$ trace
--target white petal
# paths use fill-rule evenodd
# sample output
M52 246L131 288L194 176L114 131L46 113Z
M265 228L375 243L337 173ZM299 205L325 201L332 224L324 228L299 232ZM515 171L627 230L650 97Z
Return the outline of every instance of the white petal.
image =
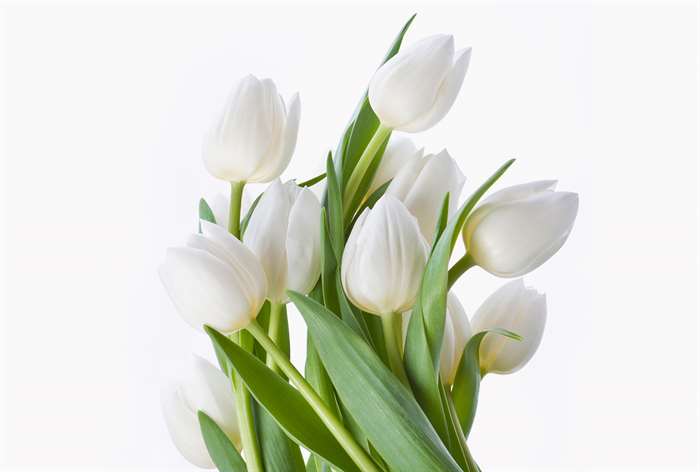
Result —
M554 191L557 184L557 180L540 180L508 187L498 191L489 196L488 198L484 199L482 205L489 204L494 204L508 202L523 199L543 192Z
M450 374L450 384L454 381L456 373L462 354L467 343L472 336L472 332L469 320L459 299L455 296L453 292L449 292L447 299L447 313L452 323L454 330L454 357L452 361L452 370Z
M449 385L451 385L454 379L453 370L454 372L455 343L454 328L452 320L450 316L446 316L445 321L443 338L440 356L440 375L443 382Z
M413 159L406 163L396 175L387 189L385 193L389 195L392 195L402 201L406 198L414 185L423 168L428 161L428 156L425 157ZM419 152L422 154L422 150Z
M407 132L419 132L429 129L443 119L452 107L461 88L467 71L471 56L471 47L458 52L454 64L442 83L435 97L432 107L427 110L422 116L416 117L413 121L403 124L395 129Z
M405 48L379 68L370 82L369 91L369 100L372 107L384 125L394 129L401 129L402 125L408 123L425 114L432 108L444 79L452 65L454 53L454 41L452 36L444 35L436 35L423 39Z
M287 257L286 242L289 220L290 204L284 187L278 179L270 185L261 198L250 219L243 237L243 242L259 259L266 275L268 291L267 296L271 301L280 302L286 300L287 272Z
M315 195L309 189L301 189L290 211L286 243L287 251L287 288L307 295L315 285L321 271L320 222L321 206Z
M420 159L422 155L422 150L419 151L413 141L406 137L398 135L397 133L393 133L386 148L367 194L370 195L378 188L385 183L392 179L406 166L412 162Z

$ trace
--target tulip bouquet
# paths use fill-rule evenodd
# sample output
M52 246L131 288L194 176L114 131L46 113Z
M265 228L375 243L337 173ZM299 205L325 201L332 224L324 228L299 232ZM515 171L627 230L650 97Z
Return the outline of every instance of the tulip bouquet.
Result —
M300 101L296 95L285 103L271 80L248 76L238 84L204 144L204 165L213 176L230 183L229 211L217 214L203 199L199 206L199 231L188 238L186 246L169 249L159 274L179 314L197 330L204 330L212 340L219 367L195 357L191 371L163 389L162 401L167 427L177 448L193 465L225 471L480 471L466 444L476 411L480 382L487 373L508 374L520 369L532 357L541 339L546 317L546 297L515 279L486 299L470 321L451 287L469 268L479 267L500 278L520 277L540 266L562 246L572 229L578 206L577 194L555 191L555 181L537 181L500 190L481 199L513 162L508 161L460 203L465 177L446 150L430 155L392 132L416 133L429 129L448 113L463 83L472 50L455 50L453 36L435 35L399 49L412 17L396 38L347 127L335 151L327 156L325 173L302 183L277 179L293 156L300 117ZM293 304L301 314L308 332L304 373L291 363L287 307ZM249 182L272 182L245 213L241 211L242 189ZM321 200L308 187L326 183ZM452 254L461 233L465 250Z

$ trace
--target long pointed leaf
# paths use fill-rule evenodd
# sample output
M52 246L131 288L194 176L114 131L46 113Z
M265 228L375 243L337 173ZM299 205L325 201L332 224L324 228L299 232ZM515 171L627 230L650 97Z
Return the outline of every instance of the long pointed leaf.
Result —
M217 424L203 411L198 411L198 418L202 435L209 454L212 460L220 472L247 472L246 465L234 445Z

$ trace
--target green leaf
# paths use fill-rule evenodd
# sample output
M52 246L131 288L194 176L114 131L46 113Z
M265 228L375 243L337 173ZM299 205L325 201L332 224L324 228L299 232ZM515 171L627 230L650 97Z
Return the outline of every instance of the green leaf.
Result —
M334 251L336 261L340 261L344 246L344 234L343 215L342 196L333 164L331 152L327 157L327 204L326 204L329 234L329 238Z
M212 210L209 205L204 198L201 198L199 202L198 211L199 221L198 225L198 230L201 234L201 219L216 224L216 220Z
M344 190L346 183L360 156L374 134L379 125L379 121L369 103L366 90L346 129L336 152L336 167L341 190ZM403 40L404 36L416 15L414 14L405 24L393 42L380 65L383 64L397 53Z
M479 349L482 341L485 336L490 333L501 335L516 340L522 340L520 336L512 332L501 329L494 329L480 332L472 336L465 347L460 361L458 367L452 391L452 397L454 401L455 408L464 436L468 437L471 430L477 407L479 388L482 376L480 370Z
M431 252L437 244L441 235L444 231L448 222L449 216L449 192L447 192L444 197L436 224L434 240L432 244Z
M347 472L359 470L355 464L298 391L267 367L257 358L244 350L217 331L209 327L205 327L206 332L227 357L236 370L237 375L245 384L255 399L277 422L290 438L337 467Z
M297 185L301 187L310 187L320 182L326 177L326 173L322 173L317 176L314 177L302 182L298 184Z
M507 169L515 160L509 160L502 166L483 184L464 203L448 223L435 243L424 272L418 299L412 312L407 335L405 358L406 370L416 398L440 436L449 446L449 432L447 428L447 416L439 390L439 365L445 319L449 261L452 250L463 225L469 213L483 195Z
M256 420L263 463L265 470L284 472L305 472L305 467L302 455L298 445L293 442L284 432L270 414L261 407L259 403L255 403Z
M452 458L421 409L407 388L402 385L360 336L325 308L310 298L295 292L289 292L290 299L294 302L305 320L314 344L340 399L376 449L392 470L410 472L420 470L461 471L459 467Z
M241 236L241 240L247 228L250 219L261 198L264 193L260 193L256 198L251 205L243 219L242 218L240 226Z
M198 418L202 435L209 454L212 460L220 472L246 472L246 465L235 447L226 434L221 429L207 414L202 411L198 411Z

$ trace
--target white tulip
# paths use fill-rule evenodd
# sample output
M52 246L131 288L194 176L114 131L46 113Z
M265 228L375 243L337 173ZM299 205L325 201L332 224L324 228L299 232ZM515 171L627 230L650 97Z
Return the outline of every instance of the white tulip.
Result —
M440 365L440 373L443 383L449 385L453 384L462 353L472 333L468 318L458 298L450 291L447 297L447 306L443 338L443 343L441 348ZM403 321L403 329L404 343L406 339L411 312L404 312Z
M264 302L267 288L265 274L262 266L254 254L237 239L220 226L201 220L202 234L192 234L185 247L168 248L164 262L159 269L159 275L170 297L181 316L194 328L199 329L206 324L222 332L229 333L245 328L257 315Z
M464 227L463 236L466 249L477 265L495 275L502 277L515 277L526 274L540 266L559 250L569 236L578 211L578 195L570 192L555 192L556 181L537 181L504 189L494 194L473 212Z
M482 341L480 349L480 364L482 372L489 373L508 374L516 371L523 367L532 357L540 344L543 333L547 315L546 296L533 289L525 287L522 279L517 279L506 284L485 300L472 319L472 327L474 334L490 329L498 328L511 331L521 336L522 340L514 340L495 333L488 333Z
M401 50L378 69L371 80L368 93L371 106L385 127L406 132L418 132L430 128L442 119L451 108L462 85L470 61L471 47L455 52L454 39L449 35L438 34L423 39Z
M274 83L269 79L260 80L250 74L241 80L231 95L220 117L206 137L204 147L204 165L214 177L231 182L268 182L278 177L287 166L295 149L300 117L300 105L298 93L291 98L288 110Z
M457 209L458 200L465 182L465 177L455 160L444 150L436 155L428 155L421 159L414 159L406 164L393 179L386 192L400 199L417 219L423 235L427 241L432 242L439 213L446 193L450 192L449 207L451 213Z
M187 375L180 379L164 385L161 392L161 405L167 428L174 444L181 454L191 463L200 468L211 469L215 466L209 454L202 436L198 418L198 411L203 411L219 426L240 451L241 445L238 420L235 407L235 400L230 381L222 372L207 361L197 356L193 356L193 360Z
M428 247L420 232L417 221L400 201L391 195L384 195L372 209L366 209L360 216L354 226L346 244L342 259L341 272L342 283L348 297L355 305L363 310L376 315L386 315L394 313L402 313L410 308L415 301L428 255Z
M317 198L309 189L300 187L291 181L283 184L277 179L266 190L252 214L243 237L243 242L259 258L267 276L268 298L275 303L284 303L288 300L286 292L288 289L307 294L315 285L320 274L320 223L321 207Z
M423 150L417 148L411 139L397 134L392 134L373 179L372 183L366 195L371 195L376 189L395 177L403 168L420 159L423 154Z

